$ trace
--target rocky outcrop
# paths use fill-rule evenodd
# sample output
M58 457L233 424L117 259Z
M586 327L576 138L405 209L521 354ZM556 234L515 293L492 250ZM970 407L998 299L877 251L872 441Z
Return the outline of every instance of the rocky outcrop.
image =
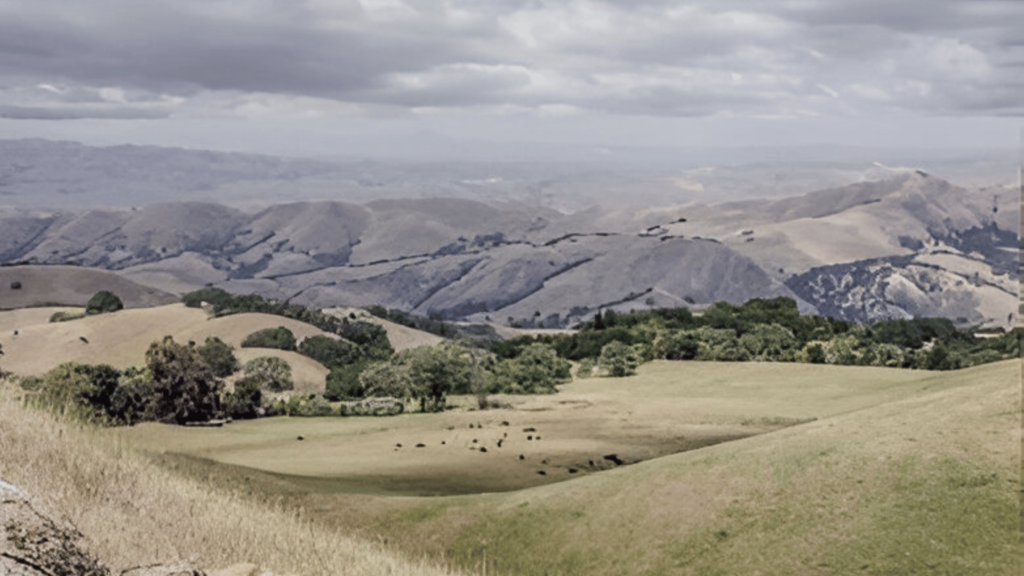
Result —
M83 546L84 535L68 522L57 520L52 515L42 512L25 492L0 480L0 576L111 576L111 570ZM171 565L154 565L130 568L121 572L120 576L208 576L205 572L191 563L180 563ZM259 573L255 565L245 564L213 574L222 576L241 574L248 576Z
M54 519L40 512L29 500L25 493L8 484L0 482L0 528L2 532L0 539L0 574L11 576L109 576L109 569L82 547L83 535L71 525Z

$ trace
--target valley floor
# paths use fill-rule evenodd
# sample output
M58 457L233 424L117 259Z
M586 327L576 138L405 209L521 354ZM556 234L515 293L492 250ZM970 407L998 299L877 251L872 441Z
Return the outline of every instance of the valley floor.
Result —
M1012 574L1019 565L1020 361L1011 361L959 371L938 373L871 368L781 364L656 363L643 367L636 378L577 380L555 395L520 399L512 410L358 419L269 419L198 431L150 425L112 431L119 445L145 450L166 468L257 499L273 498L289 509L304 511L315 522L383 541L411 555L426 554L469 570L519 574L910 574L915 573ZM682 440L719 439L753 436L683 452ZM629 465L617 466L602 457L613 452ZM529 427L543 439L525 440Z

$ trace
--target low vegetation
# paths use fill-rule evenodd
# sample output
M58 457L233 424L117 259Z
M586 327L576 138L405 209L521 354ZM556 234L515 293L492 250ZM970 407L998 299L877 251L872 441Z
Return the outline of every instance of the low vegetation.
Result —
M322 525L315 516L270 502L239 487L217 490L204 480L193 480L153 463L147 458L103 437L93 428L54 419L48 414L23 408L15 395L23 393L0 384L0 478L27 492L40 507L71 521L87 538L91 551L109 563L114 574L131 567L190 560L209 571L243 563L253 563L274 574L375 576L381 574L408 576L452 574L427 562L402 557L378 543L352 537L350 533Z
M891 320L864 325L813 315L801 315L792 298L752 299L742 306L719 302L697 315L685 308L618 314L611 310L599 313L576 333L523 337L493 345L490 349L502 357L513 357L528 345L538 341L553 346L561 357L603 368L605 375L620 376L631 374L638 363L654 360L762 361L874 366L936 370L959 369L1015 357L1019 355L1018 334L1014 332L979 339L969 330L958 330L949 319L929 318Z
M86 314L90 315L114 312L125 308L120 298L114 294L108 291L100 291L91 297L86 306Z

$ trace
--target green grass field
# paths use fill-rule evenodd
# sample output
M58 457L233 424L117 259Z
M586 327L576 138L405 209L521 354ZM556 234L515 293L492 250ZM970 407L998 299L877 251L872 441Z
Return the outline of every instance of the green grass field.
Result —
M551 396L518 398L512 409L379 418L272 419L235 423L220 429L186 429L148 424L109 432L120 443L147 451L164 465L217 486L303 510L318 522L373 537L414 555L424 554L475 572L523 574L1016 574L1020 564L1019 525L1021 363L1007 362L947 373L787 364L655 362L632 378L578 380ZM613 452L631 465L617 466L599 457ZM524 428L535 428L541 440L526 441Z

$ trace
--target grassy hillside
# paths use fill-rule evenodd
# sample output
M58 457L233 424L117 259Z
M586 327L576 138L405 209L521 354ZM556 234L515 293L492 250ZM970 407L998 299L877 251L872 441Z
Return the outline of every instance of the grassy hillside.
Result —
M245 497L242 490L213 492L205 482L177 477L98 437L94 431L56 422L44 414L23 409L0 383L0 478L27 491L47 511L69 519L83 532L92 551L111 565L115 573L132 566L189 559L210 570L240 563L255 563L276 574L376 576L382 574L417 576L450 573L423 562L409 561L375 543L351 537L312 521L311 514L301 510L287 510L273 503Z
M238 346L248 334L264 328L283 326L292 331L298 339L325 333L305 323L268 314L240 314L211 319L201 310L175 304L151 308L128 310L88 317L66 322L49 323L51 313L64 308L42 308L0 312L0 346L4 350L3 369L21 375L40 375L63 362L72 361L94 364L105 363L120 368L144 365L146 351L151 343L169 334L179 342L194 341L201 344L208 336L216 336L236 347L236 355L243 361L262 355L277 355L290 363L297 388L302 391L323 392L327 370L315 362L298 354L262 349L242 349Z
M0 310L42 305L54 303L71 306L84 306L95 293L105 290L116 294L127 308L136 308L169 304L177 301L177 297L163 291L136 283L121 277L117 273L96 269L82 268L74 266L13 266L0 268Z
M472 565L486 557L494 567L518 574L1014 574L1019 570L1020 387L1021 371L1019 362L1004 363L934 376L915 383L912 396L767 434L518 493L430 500L391 514L378 525L414 549L439 551Z
M558 395L523 399L509 410L404 416L390 419L274 419L236 424L223 429L189 430L149 425L114 432L127 444L151 450L170 445L190 457L163 456L165 464L218 485L245 485L290 507L317 511L317 521L385 539L412 554L431 554L478 572L484 563L498 574L1013 574L1017 566L1021 364L1012 361L946 373L851 367L753 363L655 362L632 378L581 380L567 386ZM438 497L408 497L417 481L427 485L444 481L460 489L521 490ZM732 430L734 437L762 434L680 453L683 438L697 440ZM617 467L601 460L600 455L615 451L633 465ZM523 427L536 427L544 441L524 441ZM596 455L598 467L587 468L587 459ZM818 419L789 427L780 426L811 418ZM490 451L469 450L484 443Z

